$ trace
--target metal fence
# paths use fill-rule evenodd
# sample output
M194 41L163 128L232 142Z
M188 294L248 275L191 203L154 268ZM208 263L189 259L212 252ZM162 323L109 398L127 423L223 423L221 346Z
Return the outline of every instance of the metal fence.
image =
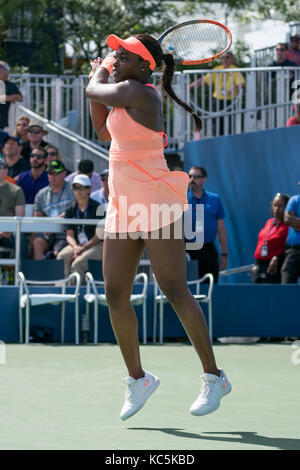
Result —
M217 70L193 70L174 74L173 87L177 95L192 106L203 119L203 128L200 135L194 134L192 118L183 108L169 100L164 100L164 107L165 129L168 135L169 142L168 149L182 148L185 142L198 138L207 138L217 136L284 127L288 118L295 112L295 106L292 101L294 89L293 82L297 88L297 80L300 80L300 67L254 67L248 68ZM24 96L24 107L56 124L72 110L76 111L78 118L77 134L91 142L100 145L92 127L89 114L89 105L85 91L87 84L88 76L65 76L33 75L26 74L22 75L12 75L12 80L18 82ZM159 78L159 74L153 74L153 84L157 85ZM107 150L106 146L102 145L103 151Z
M15 244L14 249L6 248L2 248L0 255L9 255L10 257L0 257L0 266L14 266L15 275L14 280L16 286L17 284L17 274L19 271L21 263L21 234L26 233L28 234L40 232L55 233L64 233L64 225L74 225L83 224L83 219L64 219L60 217L0 217L0 230L4 232L10 232L14 234L14 240ZM145 249L139 264L137 272L143 272L147 274L150 282L153 282L153 273L146 249ZM100 240L104 238L104 231L105 219L84 219L84 225L93 225L97 226L97 234Z
M98 145L89 139L87 139L51 120L51 121L39 115L22 105L19 104L14 107L11 117L12 122L16 122L17 118L22 115L26 115L31 119L39 120L43 123L49 134L45 137L46 141L59 148L64 163L67 169L73 172L73 171L77 170L78 162L83 159L89 159L93 161L95 171L101 173L104 169L108 168L108 150L104 147Z

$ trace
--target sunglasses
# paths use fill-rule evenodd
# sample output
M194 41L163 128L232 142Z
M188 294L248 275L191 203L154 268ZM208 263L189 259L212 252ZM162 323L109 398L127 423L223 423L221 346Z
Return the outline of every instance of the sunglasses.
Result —
M39 154L30 154L30 158L38 158L36 159L40 160L47 158L43 155Z
M88 189L88 187L82 186L73 185L72 188L73 190L77 190L81 191L87 189Z
M276 51L284 51L287 49L281 48L276 48Z
M56 156L57 154L57 152L52 152L54 151L50 152L47 152L47 155L50 156Z
M199 179L200 178L205 178L205 176L203 175L189 175L189 178Z
M28 130L28 134L29 133L37 134L42 133L42 130Z
M101 180L103 181L107 181L108 179L108 177L106 176L101 176Z

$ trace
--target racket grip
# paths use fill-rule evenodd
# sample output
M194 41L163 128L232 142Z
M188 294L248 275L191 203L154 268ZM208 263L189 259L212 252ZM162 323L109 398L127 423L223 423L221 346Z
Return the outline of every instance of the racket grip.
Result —
M109 73L110 76L111 74L113 69L113 65L115 61L115 59L114 57L109 55L110 56L105 57L105 58L102 62L100 66L100 68L105 68Z

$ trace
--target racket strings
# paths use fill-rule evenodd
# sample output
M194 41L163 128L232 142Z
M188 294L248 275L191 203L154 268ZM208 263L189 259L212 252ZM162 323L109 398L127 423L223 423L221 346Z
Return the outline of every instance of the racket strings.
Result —
M194 24L180 27L172 31L163 38L161 45L165 53L172 53L175 60L187 61L202 60L212 57L221 52L225 49L230 41L229 35L227 34L226 30L219 26L211 23L196 23Z

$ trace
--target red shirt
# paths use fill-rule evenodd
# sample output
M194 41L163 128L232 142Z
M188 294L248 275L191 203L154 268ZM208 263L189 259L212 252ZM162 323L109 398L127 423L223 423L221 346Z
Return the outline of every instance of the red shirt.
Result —
M296 122L296 116L293 116L289 118L286 125L287 127L297 125L299 124Z
M274 256L282 254L284 251L287 236L288 232L288 225L282 222L278 226L275 222L274 216L273 218L268 219L266 223L264 228L259 232L257 246L254 255L255 259L260 260L270 260ZM261 247L266 244L268 248L268 256L264 257L261 256Z

